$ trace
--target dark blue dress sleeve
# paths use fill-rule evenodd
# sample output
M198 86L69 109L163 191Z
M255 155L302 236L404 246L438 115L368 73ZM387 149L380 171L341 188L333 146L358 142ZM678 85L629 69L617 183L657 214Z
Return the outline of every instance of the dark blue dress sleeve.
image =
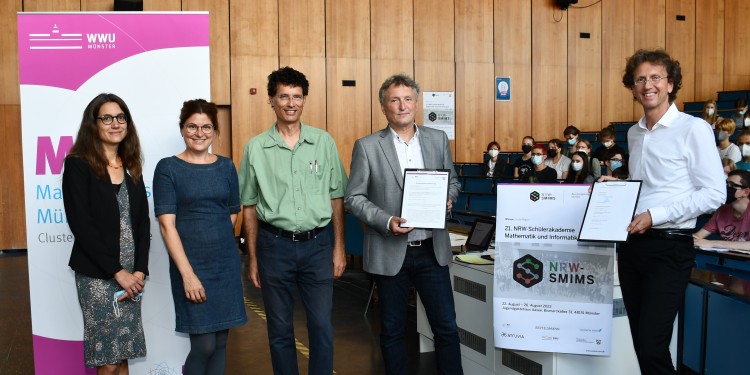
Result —
M230 189L229 188L230 194L228 202L228 207L231 214L238 213L240 210L240 201L239 186L238 177L236 169L232 160L227 158L226 160L228 172L229 185Z
M175 188L175 182L173 179L170 166L171 162L170 157L160 160L155 169L153 179L153 195L155 217L164 214L176 214L176 208L177 200Z

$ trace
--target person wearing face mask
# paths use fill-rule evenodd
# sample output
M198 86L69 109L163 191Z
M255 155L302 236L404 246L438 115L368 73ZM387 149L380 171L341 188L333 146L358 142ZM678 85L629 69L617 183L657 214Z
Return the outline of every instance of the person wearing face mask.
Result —
M487 149L487 154L489 158L483 165L482 175L487 177L494 178L500 178L504 176L507 165L507 161L498 157L500 150L500 145L495 141L493 141L488 144Z
M604 161L609 160L611 156L617 153L624 155L627 153L623 148L616 144L615 139L615 131L613 126L609 126L601 130L600 134L600 138L602 142L602 146L600 146L594 151L593 156L599 160Z
M531 150L531 161L534 166L534 168L525 174L521 179L523 182L532 183L554 183L557 179L557 172L552 168L546 165L544 162L547 157L547 150L545 146L537 143Z
M612 176L614 171L620 168L625 167L625 163L626 161L622 153L615 153L610 156L610 158L605 161L606 171L606 176Z
M548 144L547 158L544 162L546 165L556 170L557 174L557 179L565 179L567 176L570 163L570 158L562 154L562 141L558 139L553 139Z
M576 151L572 156L570 166L564 183L571 184L589 184L595 180L590 173L589 159L586 153Z
M576 151L583 152L589 156L590 175L596 180L601 176L601 164L598 158L591 155L591 145L589 141L585 139L580 139L576 146Z
M522 141L522 148L523 154L521 158L517 158L514 164L514 169L513 178L518 179L523 178L524 175L534 168L534 166L531 161L531 151L534 144L534 138L530 136L525 136Z
M738 98L735 102L735 106L736 110L732 117L735 123L737 128L742 129L750 127L750 113L748 113L748 104L746 98Z
M564 137L562 138L566 141L566 146L563 150L564 155L570 158L572 153L576 152L576 146L580 132L580 130L573 125L569 125L564 129L563 133Z
M715 128L717 122L723 118L718 116L717 105L715 100L709 100L705 102L702 118L708 123L711 124L712 128L716 129Z
M742 156L742 160L736 163L737 169L744 170L750 170L750 129L746 129L742 131L737 139L737 144L740 150Z
M730 142L729 137L735 130L735 122L731 119L723 119L717 123L715 131L716 129L717 148L719 152L720 158L729 158L738 163L742 159L741 152L738 146Z
M703 228L694 234L695 246L750 250L750 212L747 208L750 201L750 171L736 170L729 173L726 182L727 195L725 204L719 207ZM714 241L705 239L712 234L719 234L722 239Z

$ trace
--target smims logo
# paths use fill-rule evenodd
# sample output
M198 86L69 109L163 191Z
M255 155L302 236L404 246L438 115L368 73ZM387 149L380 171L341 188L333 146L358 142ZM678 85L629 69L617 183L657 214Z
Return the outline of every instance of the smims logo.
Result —
M532 191L529 197L531 201L535 202L539 200L540 198L540 194L536 191Z
M514 261L513 266L513 279L524 287L529 288L537 284L543 280L543 264L539 260L528 254Z

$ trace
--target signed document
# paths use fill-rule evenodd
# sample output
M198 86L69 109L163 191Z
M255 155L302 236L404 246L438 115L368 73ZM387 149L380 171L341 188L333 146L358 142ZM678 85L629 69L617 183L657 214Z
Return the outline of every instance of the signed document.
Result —
M404 187L402 200L401 217L407 220L400 227L434 229L445 229L450 171L446 169L433 170L421 169L405 169L404 176Z
M622 242L627 240L628 233L627 228L633 218L639 196L642 181L608 181L593 184L592 190L582 223L578 241L595 241Z

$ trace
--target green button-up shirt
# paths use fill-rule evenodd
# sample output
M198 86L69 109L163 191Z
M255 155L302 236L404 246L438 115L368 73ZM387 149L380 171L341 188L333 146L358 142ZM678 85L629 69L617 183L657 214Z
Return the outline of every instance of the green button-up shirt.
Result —
M297 232L309 230L327 225L331 219L332 213L331 199L343 198L348 180L333 138L326 132L320 129L301 124L300 137L293 150L283 141L275 124L269 130L249 140L244 149L244 153L240 163L239 182L242 206L255 206L258 219L284 230Z

